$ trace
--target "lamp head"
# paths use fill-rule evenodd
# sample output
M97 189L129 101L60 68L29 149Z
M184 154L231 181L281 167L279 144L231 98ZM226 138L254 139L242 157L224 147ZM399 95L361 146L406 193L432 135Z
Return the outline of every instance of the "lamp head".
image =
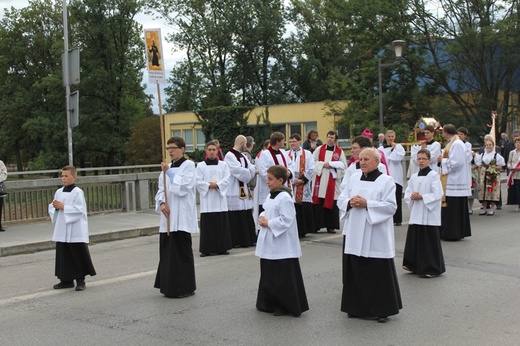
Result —
M396 57L397 61L401 59L403 55L403 51L406 44L407 43L403 40L395 40L393 41L392 42L392 46L394 50Z

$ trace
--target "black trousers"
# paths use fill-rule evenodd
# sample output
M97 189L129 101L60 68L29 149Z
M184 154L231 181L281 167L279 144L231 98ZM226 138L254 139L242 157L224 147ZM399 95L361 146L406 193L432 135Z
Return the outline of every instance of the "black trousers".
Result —
M395 213L393 217L393 222L396 223L402 223L402 193L403 187L400 185L396 183L396 196L397 208Z

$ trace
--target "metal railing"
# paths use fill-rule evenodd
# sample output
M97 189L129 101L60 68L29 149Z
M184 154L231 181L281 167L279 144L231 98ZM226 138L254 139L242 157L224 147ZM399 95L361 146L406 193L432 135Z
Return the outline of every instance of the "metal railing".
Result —
M88 214L145 210L155 207L155 195L158 187L157 178L160 172L151 172L147 173L131 173L78 177L75 184L84 190ZM48 218L48 206L53 200L55 191L61 186L61 180L57 178L47 179L5 180L8 193L4 198L2 221L6 223L10 223L37 220Z

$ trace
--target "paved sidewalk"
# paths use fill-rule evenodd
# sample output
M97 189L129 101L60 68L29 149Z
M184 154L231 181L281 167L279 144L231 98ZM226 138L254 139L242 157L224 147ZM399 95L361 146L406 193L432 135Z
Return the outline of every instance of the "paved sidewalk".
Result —
M89 216L89 221L90 243L96 243L103 242L154 234L158 233L159 220L160 216L153 210L129 213L114 213L100 214ZM5 225L6 232L0 232L0 256L6 256L55 249L55 243L51 242L54 226L49 220L41 222L31 222L13 225Z

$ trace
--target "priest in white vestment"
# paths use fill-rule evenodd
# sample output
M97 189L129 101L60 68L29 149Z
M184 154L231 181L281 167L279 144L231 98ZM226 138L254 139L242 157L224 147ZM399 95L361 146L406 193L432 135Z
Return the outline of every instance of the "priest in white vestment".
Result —
M380 161L380 154L378 150L370 148L362 151L360 155L361 172L356 173L352 176L338 199L338 207L341 211L341 219L345 221L343 232L345 236L343 276L343 287L341 311L348 313L350 317L364 317L375 318L379 322L383 323L387 321L389 316L397 314L402 307L400 292L394 263L395 251L393 216L396 209L395 190L395 185L392 177L381 173L377 168Z

